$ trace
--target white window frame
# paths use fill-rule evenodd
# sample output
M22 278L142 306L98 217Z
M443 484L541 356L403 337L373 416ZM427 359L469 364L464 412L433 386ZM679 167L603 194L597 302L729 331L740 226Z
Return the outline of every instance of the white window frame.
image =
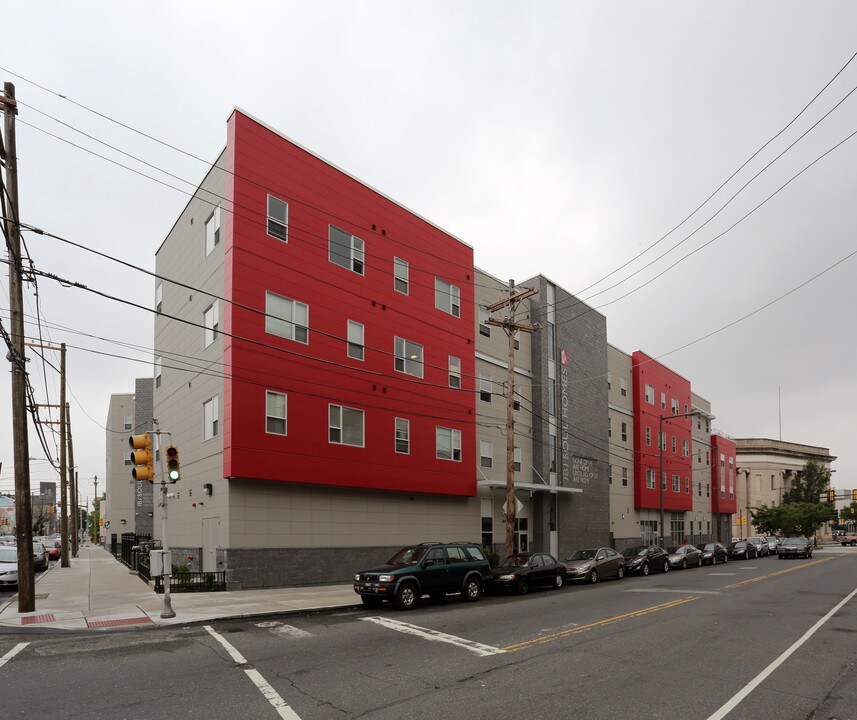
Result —
M621 422L621 440L626 443L628 439L628 429L627 422Z
M398 454L410 454L410 423L409 419L396 417L394 421L394 451ZM400 449L401 446L405 449Z
M625 377L620 377L620 395L624 397L625 396L627 396L627 382Z
M347 320L347 357L360 361L364 361L365 346L364 339L364 325L351 319Z
M209 255L220 242L221 226L222 221L221 212L221 206L217 205L209 217L205 222L205 228L204 232L205 238L205 258Z
M487 321L490 317L490 313L488 312L487 308L483 306L478 306L478 324L479 334L486 337L491 337L491 325L489 325Z
M163 283L159 282L156 286L155 309L157 313L160 313L162 309L163 295Z
M128 431L133 430L133 424L134 420L133 415L123 415L123 422L124 430Z
M650 404L654 405L654 389L652 385L645 384L644 391L645 401Z
M424 378L424 347L419 344L401 337L394 336L394 369L399 372L420 378ZM416 354L419 357L411 357Z
M648 426L646 426L645 431L645 441L647 446L651 446L651 428Z
M456 429L448 428L440 426L436 426L436 459L457 462L461 462L461 431ZM445 447L441 448L440 439L448 440L448 446L450 449L450 456L446 457L441 453L445 451Z
M270 291L266 291L265 304L265 329L266 333L304 344L309 345L309 306L304 303ZM282 313L274 312L281 309L272 307L272 303L283 303Z
M219 432L219 395L215 395L203 403L203 442L208 441L218 436Z
M448 358L448 379L449 387L459 389L461 388L461 369L462 367L460 358L450 355Z
M131 456L133 452L132 450L129 450L125 452L124 459L124 464L125 466L129 466L133 465Z
M435 308L459 318L461 305L460 294L460 288L435 276Z
M664 412L666 409L666 394L663 390L661 393L661 408Z
M672 474L672 492L680 492L681 480L680 475Z
M267 213L267 217L266 230L268 235L284 242L288 242L288 203L274 195L268 194L266 207ZM281 203L284 209L284 217L278 217L279 213L272 214L272 200L277 203Z
M328 256L331 263L362 276L365 275L365 242L360 238L339 227L329 224ZM334 230L350 237L349 248L348 265L344 265L336 260L332 252L332 239Z
M480 440L480 468L490 469L493 468L493 442L486 440Z
M521 472L522 466L522 453L521 448L517 446L513 448L513 468L515 472Z
M629 478L628 477L628 468L626 467L622 467L622 486L623 486L627 487Z
M480 372L478 377L480 400L486 402L492 402L492 397L493 383L492 378L489 374Z
M158 388L161 386L162 378L162 357L156 357L154 364L154 375L155 387Z
M219 326L219 300L214 300L203 312L203 321L204 331L203 336L204 348L207 348L214 343L217 337Z
M655 470L650 469L646 471L646 485L647 489L655 489L655 485L656 479Z
M409 266L408 262L398 257L394 257L394 290L405 295L409 295Z
M266 390L266 417L265 428L266 434L271 434L281 436L287 436L288 432L287 422L288 416L288 400L286 394L278 391ZM275 398L282 398L282 408L283 406L282 416L272 413L271 400ZM283 427L282 432L276 430L272 430L270 424L272 420L276 422L282 421Z
M334 404L328 404L328 443L333 444L342 445L361 448L365 447L365 413L363 410ZM360 442L346 442L343 411L359 414L360 420ZM338 439L334 439L334 433L338 433Z

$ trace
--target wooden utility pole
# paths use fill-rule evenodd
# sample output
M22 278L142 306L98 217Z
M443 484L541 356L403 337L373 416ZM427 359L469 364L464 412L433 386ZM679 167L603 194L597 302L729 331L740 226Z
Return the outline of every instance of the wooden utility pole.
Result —
M32 515L29 468L29 456L26 399L26 378L24 336L21 242L19 224L20 213L18 194L15 122L17 107L14 84L8 81L4 85L4 94L0 99L4 115L5 142L1 148L6 171L5 191L8 195L9 205L6 212L5 231L9 256L9 293L12 347L8 349L11 362L13 433L15 476L15 506L18 571L18 612L31 612L35 610L34 574L32 544Z
M64 409L66 416L67 440L69 457L68 478L68 483L70 488L71 502L70 501L72 518L71 527L71 548L73 557L77 557L78 553L78 527L79 519L78 515L77 492L76 474L74 461L70 414L70 409L67 403Z
M515 316L518 304L523 300L537 293L535 289L525 289L516 293L514 280L509 279L509 297L488 306L487 310L490 314L502 308L508 308L508 313L502 321L489 318L488 324L503 328L508 338L507 416L506 501L506 556L514 554L514 535L516 512L516 500L514 482L514 410L515 388L514 378L515 366L515 336L518 331L532 333L537 329L533 325L526 323L518 323Z
M60 375L61 373L60 388L60 466L61 490L61 567L65 568L69 567L69 533L67 512L68 508L67 477L67 460L66 456L67 446L66 416L65 412L66 404L66 346L63 342L61 348Z

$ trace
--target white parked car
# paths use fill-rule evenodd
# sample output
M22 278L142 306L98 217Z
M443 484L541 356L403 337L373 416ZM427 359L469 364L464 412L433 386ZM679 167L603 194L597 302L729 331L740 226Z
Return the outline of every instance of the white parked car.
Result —
M15 546L0 546L0 586L18 586L18 567L17 550Z

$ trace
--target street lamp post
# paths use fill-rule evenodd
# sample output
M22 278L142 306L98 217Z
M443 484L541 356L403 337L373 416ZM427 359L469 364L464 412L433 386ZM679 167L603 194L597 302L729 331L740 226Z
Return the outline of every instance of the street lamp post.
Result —
M664 505L664 489L665 483L663 475L663 466L665 441L663 437L663 421L681 417L687 418L704 414L702 411L697 410L686 413L680 414L672 414L664 416L659 416L659 429L658 436L659 458L659 473L658 477L659 491L660 524L661 538L661 544L665 546Z

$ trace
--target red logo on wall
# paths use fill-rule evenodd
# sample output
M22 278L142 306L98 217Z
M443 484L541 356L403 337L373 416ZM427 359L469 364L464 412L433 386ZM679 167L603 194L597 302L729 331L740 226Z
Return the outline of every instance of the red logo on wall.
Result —
M569 362L569 358L568 354L566 350L562 349L561 352L561 360L562 364L567 366Z

